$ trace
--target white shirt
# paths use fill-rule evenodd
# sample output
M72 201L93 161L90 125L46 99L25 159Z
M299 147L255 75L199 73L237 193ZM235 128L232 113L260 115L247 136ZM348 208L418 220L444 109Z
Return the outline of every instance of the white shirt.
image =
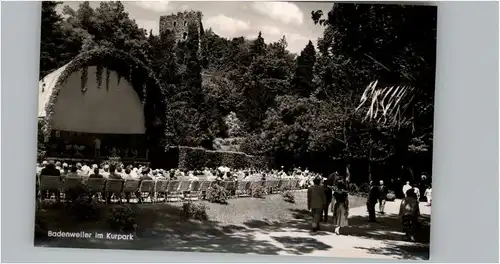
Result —
M410 185L406 184L405 186L404 184L402 191L403 189L403 193L406 197L406 192L412 188Z
M426 189L426 190L424 194L424 196L429 197L431 197L432 193L432 190L433 189L430 188Z
M413 188L415 193L416 194L418 199L420 199L420 190L416 187Z

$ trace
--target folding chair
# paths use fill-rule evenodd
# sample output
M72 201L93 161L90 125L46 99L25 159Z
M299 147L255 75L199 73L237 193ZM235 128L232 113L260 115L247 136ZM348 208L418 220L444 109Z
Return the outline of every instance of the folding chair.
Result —
M112 202L112 200L113 196L118 199L119 202L121 202L121 195L123 187L124 181L125 180L119 179L108 179L107 181L106 179L105 192L105 197L106 203L111 202Z
M44 195L46 192L55 193L56 197L55 198L58 202L60 198L56 196L61 194L60 193L60 192L63 186L62 183L60 176L53 176L41 175L40 178L40 185L39 187L41 194L42 199L46 196Z
M139 186L140 182L137 180L125 180L120 197L121 200L123 200L123 198L127 199L127 196L132 195L136 196L136 192L139 190ZM137 199L140 197L136 197Z
M298 188L298 180L292 180L291 183L291 190L297 190Z
M155 182L152 180L144 180L140 183L138 191L140 196L140 197L137 198L150 198L150 202L153 203L152 194L154 190L154 188Z
M191 183L193 182L185 180L187 181L181 181L180 184L178 191L181 196L182 200L186 195L190 190L191 186Z
M162 197L166 199L163 201L166 201L167 186L168 186L169 181L165 180L159 180L157 181L156 182L154 191L155 197L155 202L158 202L159 196L164 196Z
M272 183L271 188L271 192L274 193L278 193L279 191L279 186L281 181L279 180L273 180Z
M196 201L194 200L199 200L200 194L201 181L192 181L191 184L189 194L188 193L185 197L186 200Z
M237 184L236 192L236 196L240 197L241 196L249 196L249 191L251 186L251 182L249 181L238 181Z
M67 201L68 197L68 196L72 196L74 198L78 197L78 195L82 194L77 192L84 191L83 186L83 181L82 177L78 176L75 177L68 177L64 178L63 183L63 187L64 197Z
M266 191L266 193L271 194L272 192L272 188L274 181L275 180L265 180L263 184Z
M281 181L280 191L282 191L282 192L286 190L289 190L290 188L290 182L291 184L290 180L286 179Z
M213 184L213 181L202 181L200 184L199 190L198 193L199 197L197 198L201 200L204 196L209 187Z
M88 192L90 197L92 197L95 195L99 195L103 192L105 185L106 180L103 178L89 178L86 183L86 187L87 191Z
M167 185L166 194L166 200L164 200L168 202L173 201L179 201L181 197L178 192L180 184L180 181L175 180L173 181L169 181Z

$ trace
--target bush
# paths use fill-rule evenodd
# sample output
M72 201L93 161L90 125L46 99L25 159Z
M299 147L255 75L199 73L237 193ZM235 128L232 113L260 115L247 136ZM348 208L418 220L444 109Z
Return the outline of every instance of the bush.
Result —
M285 201L291 203L295 203L295 196L293 192L289 191L286 191L283 193L283 197Z
M72 215L77 219L82 221L89 220L95 220L99 218L100 214L98 205L99 205L97 199L90 199L86 196L81 194L77 194L71 203L67 203L67 207Z
M112 165L116 168L121 167L123 165L122 160L119 156L111 156L108 158L109 159L104 161L99 165L102 167L104 167L106 165L110 166Z
M265 195L266 191L264 186L260 185L255 185L254 187L253 185L251 191L252 197L257 198L265 198Z
M392 191L390 191L386 196L386 200L389 201L394 201L396 198L396 196L394 192Z
M205 198L210 202L214 203L227 204L228 192L224 187L217 184L213 184L207 189Z
M113 207L108 217L108 223L111 229L118 231L135 231L137 227L134 211L128 205L124 205L126 206Z
M208 220L208 215L207 213L208 207L203 204L199 203L185 202L183 205L183 209L185 217L188 219L192 219L199 220L203 221Z
M232 168L248 168L246 167L265 168L269 167L266 157L250 156L242 152L220 151L216 151L206 150L202 148L183 147L179 147L179 160L178 167L185 169L198 169L204 167L211 167L226 166Z

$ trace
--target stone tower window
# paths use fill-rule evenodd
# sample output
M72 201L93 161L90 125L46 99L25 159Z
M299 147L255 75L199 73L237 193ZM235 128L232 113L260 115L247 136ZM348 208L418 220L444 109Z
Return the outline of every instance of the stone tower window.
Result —
M184 26L187 26L187 21L184 21Z
M176 28L177 23L175 20L173 23L174 28L175 26Z
M183 38L184 40L187 39L187 34L185 31L183 34Z

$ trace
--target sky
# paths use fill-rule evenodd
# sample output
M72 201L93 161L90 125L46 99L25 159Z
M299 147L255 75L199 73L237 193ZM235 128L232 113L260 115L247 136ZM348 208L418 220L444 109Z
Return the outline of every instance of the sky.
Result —
M266 43L271 43L285 36L288 44L288 50L295 53L300 53L310 40L316 45L317 39L322 36L324 27L314 24L311 18L311 11L322 10L325 15L333 7L333 2L252 2L234 1L230 2L204 1L156 1L122 2L130 17L135 20L139 26L147 30L152 30L156 36L159 31L159 17L187 10L201 11L203 15L202 21L204 29L212 28L215 33L223 37L230 38L243 36L250 39L256 38L260 30ZM65 2L57 9L61 11L64 4L76 9L81 2ZM99 1L91 2L91 7L99 7Z

